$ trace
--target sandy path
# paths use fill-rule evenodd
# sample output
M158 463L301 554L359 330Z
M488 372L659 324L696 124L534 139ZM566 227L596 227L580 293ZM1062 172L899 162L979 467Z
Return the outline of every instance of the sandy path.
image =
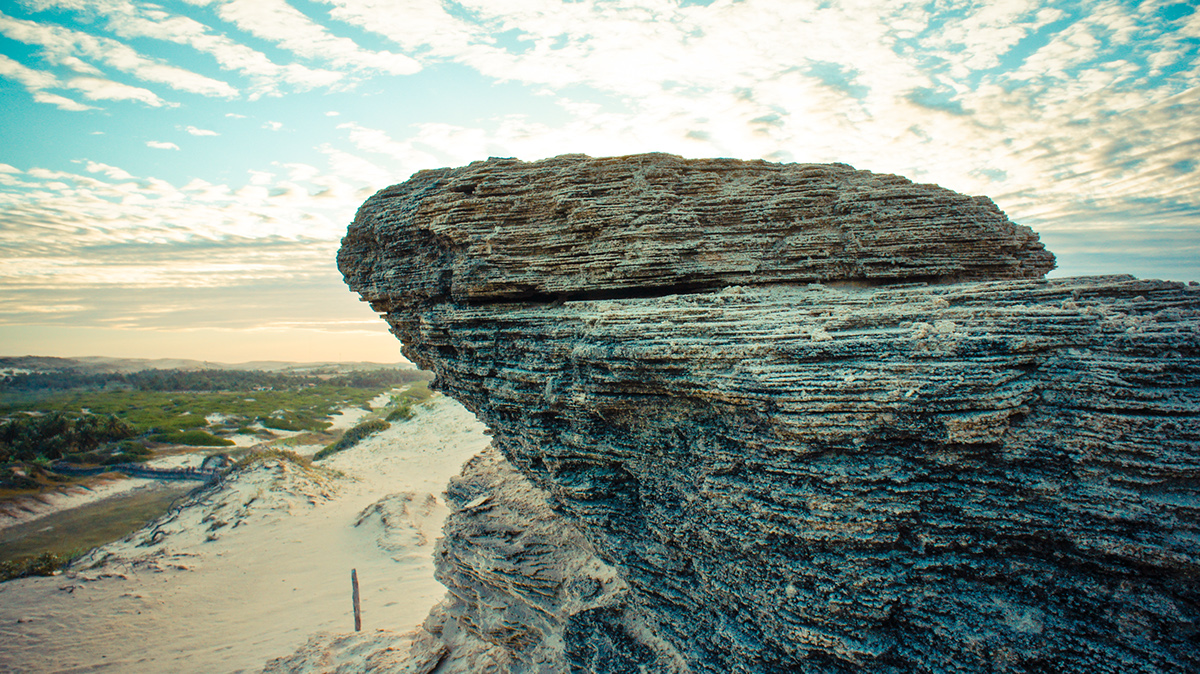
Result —
M455 402L438 396L430 410L321 463L353 478L320 479L286 464L270 464L235 477L160 524L155 545L138 545L152 538L150 528L92 554L90 560L108 559L100 568L0 584L0 672L258 672L269 659L296 651L316 632L351 632L350 568L357 568L361 587L364 629L405 630L419 623L445 591L433 578L431 551L445 512L440 491L464 461L488 445L481 423Z

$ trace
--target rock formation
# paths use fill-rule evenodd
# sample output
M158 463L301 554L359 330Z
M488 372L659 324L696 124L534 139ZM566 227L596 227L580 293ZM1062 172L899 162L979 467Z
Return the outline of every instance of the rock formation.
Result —
M569 155L530 164L504 158L422 173L367 200L344 238L338 262L348 284L385 317L410 359L437 374L435 386L473 410L494 433L494 445L521 475L502 479L503 461L464 475L440 553L439 571L452 596L427 625L426 660L454 672L456 657L484 657L496 671L852 672L999 671L1148 672L1200 670L1200 287L1119 277L1044 280L1054 261L1031 230L1011 223L990 201L838 165L789 165L648 155L606 159Z

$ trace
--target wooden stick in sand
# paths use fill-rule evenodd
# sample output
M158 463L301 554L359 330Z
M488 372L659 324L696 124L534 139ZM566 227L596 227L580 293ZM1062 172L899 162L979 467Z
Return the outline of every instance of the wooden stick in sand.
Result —
M359 587L356 569L352 569L351 575L352 587L352 598L354 614L354 628L356 632L361 630L361 615L360 606Z

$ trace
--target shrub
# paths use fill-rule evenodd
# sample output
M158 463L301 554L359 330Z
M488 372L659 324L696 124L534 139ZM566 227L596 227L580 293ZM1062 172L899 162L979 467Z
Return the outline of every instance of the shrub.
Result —
M0 468L0 488L6 489L23 490L39 489L42 485L23 471L17 471L18 466L5 466Z
M62 459L68 463L79 464L98 464L104 460L108 455L102 452L96 451L91 452L65 454Z
M7 561L0 563L0 582L31 576L52 576L83 553L61 554L47 552L32 558Z
M224 438L220 438L202 430L190 430L156 434L152 438L155 442L193 446L233 446L234 442Z
M152 455L154 452L141 443L129 440L120 442L117 446L117 449L120 453L131 454L131 455L147 457Z
M374 419L359 424L349 429L335 442L315 454L312 460L320 460L344 450L351 448L370 435L390 428L391 424L384 420Z
M269 448L261 451L255 451L238 460L234 465L234 470L240 470L248 468L270 459L275 459L287 461L306 468L311 467L311 460L292 451L276 448Z
M297 431L323 431L331 425L329 422L320 421L312 419L304 419L298 418L294 419L282 418L268 416L259 418L259 422L266 428L278 430Z
M428 382L422 381L414 384L398 395L397 398L404 401L419 402L430 398L434 393L428 388Z
M119 453L110 456L104 459L100 463L104 466L112 466L127 463L135 463L146 458L130 454Z
M39 461L60 459L64 454L89 452L95 450L103 443L129 438L134 435L134 430L128 423L112 415L63 413L58 411L40 415L20 415L0 424L0 460Z
M404 402L399 405L388 412L386 419L388 422L399 421L406 421L411 419L414 415L411 402Z
M154 428L160 432L181 431L191 429L206 427L208 424L207 419L202 415L184 413L170 416L164 416L154 421Z

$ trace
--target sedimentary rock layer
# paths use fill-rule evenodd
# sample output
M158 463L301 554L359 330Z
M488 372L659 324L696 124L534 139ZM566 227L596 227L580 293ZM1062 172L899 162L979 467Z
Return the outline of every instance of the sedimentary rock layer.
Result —
M633 660L660 674L680 672L681 656L647 630L639 614L625 603L629 589L613 568L600 560L576 528L552 510L546 493L533 485L492 449L465 464L462 475L452 480L446 494L455 511L447 521L437 552L437 578L448 587L447 597L426 620L409 655L408 667L418 671L440 665L439 674L478 674L510 671L555 673L573 671L624 673Z
M484 220L440 211L458 182L419 173L413 185L387 189L363 205L339 257L349 284L382 311L411 359L438 374L436 385L477 413L494 433L494 443L628 586L621 604L639 618L643 643L661 640L693 672L880 671L1194 671L1200 668L1200 592L1200 288L1120 277L1047 280L1022 278L1048 259L1032 236L986 260L987 244L964 243L974 273L904 272L919 279L993 273L1009 280L928 284L861 276L853 263L840 279L875 283L784 283L803 256L771 257L777 246L757 247L770 274L712 275L703 284L679 283L664 256L658 281L622 270L619 295L590 300L583 280L567 293L556 279L575 279L558 243L566 224L549 220L522 235L530 261L540 239L554 265L506 270L514 255L480 247ZM470 568L491 568L490 561L444 565L444 580L460 598L472 583L498 587ZM611 657L612 672L647 664L648 651L629 648ZM925 213L924 232L944 231L961 213L952 208ZM1020 230L1000 219L971 241L991 241ZM621 245L654 249L659 230L651 228ZM476 603L456 624L486 621L487 602ZM655 156L624 159L630 173L647 161L688 164ZM531 166L585 164L597 161L572 156ZM890 221L867 213L861 219L885 231ZM921 260L926 242L912 240L909 257ZM657 296L662 288L685 286L697 291ZM752 285L707 286L737 276ZM504 171L479 163L458 171ZM440 212L435 236L425 217ZM528 175L528 165L513 164L513 176ZM564 649L567 664L587 669Z
M399 302L595 297L656 294L744 285L841 280L887 281L916 278L933 280L1040 277L1053 267L1053 259L1029 228L1015 225L987 197L969 197L931 185L918 185L898 176L876 174L840 164L779 164L721 159L687 160L672 155L654 154L605 159L568 155L532 163L496 158L459 168L425 171L368 199L343 241L338 262L350 285L365 298L388 308Z

